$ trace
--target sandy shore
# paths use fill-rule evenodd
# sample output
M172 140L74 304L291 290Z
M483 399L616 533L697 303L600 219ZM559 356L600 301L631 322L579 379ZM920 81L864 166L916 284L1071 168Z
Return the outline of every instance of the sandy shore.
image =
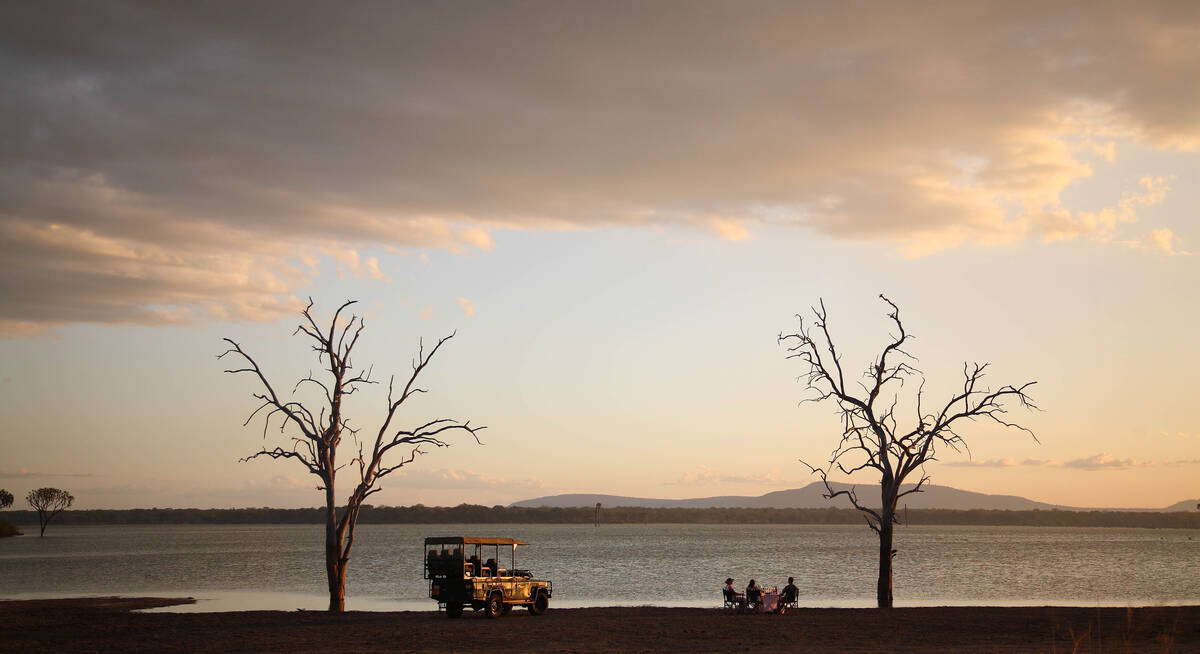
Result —
M784 615L729 614L717 609L627 608L554 609L536 618L521 609L494 621L472 613L457 621L434 612L352 612L340 615L312 612L137 613L132 610L189 602L171 598L88 598L0 602L0 651L73 652L304 652L325 649L341 652L463 652L486 651L551 652L740 652L1200 652L1200 606L1134 608L988 607L907 608L882 611L871 609L800 609Z

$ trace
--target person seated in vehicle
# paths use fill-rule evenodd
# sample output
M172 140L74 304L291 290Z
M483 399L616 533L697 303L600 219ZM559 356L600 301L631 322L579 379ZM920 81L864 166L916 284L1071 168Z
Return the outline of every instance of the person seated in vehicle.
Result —
M485 574L492 577L498 576L498 572L499 570L498 565L495 559L489 558L485 564L484 563L484 568L487 572Z
M794 583L794 578L789 576L788 582L783 589L780 596L780 606L793 604L797 601L798 595L798 588Z
M472 555L468 560L468 567L467 576L482 575L481 566L481 561L477 555Z
M761 600L762 590L757 584L755 580L751 579L745 591L746 602L752 606L757 606Z
M723 590L723 594L726 604L732 607L743 608L747 602L745 596L734 589L732 578L726 578Z

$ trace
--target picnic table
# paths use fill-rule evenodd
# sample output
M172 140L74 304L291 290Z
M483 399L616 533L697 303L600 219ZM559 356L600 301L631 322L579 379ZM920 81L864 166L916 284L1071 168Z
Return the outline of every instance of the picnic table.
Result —
M776 592L763 592L760 598L759 602L755 608L758 612L769 613L777 611L780 599L780 594Z

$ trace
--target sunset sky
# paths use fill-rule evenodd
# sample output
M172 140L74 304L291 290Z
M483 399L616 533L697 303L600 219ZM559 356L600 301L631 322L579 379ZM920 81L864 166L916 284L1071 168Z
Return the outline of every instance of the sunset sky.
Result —
M928 468L934 483L1078 507L1160 507L1200 495L1200 345L1200 82L1200 2L1026 3L589 2L301 3L9 2L0 7L0 486L20 497L39 485L70 489L79 508L318 506L315 479L288 462L238 462L263 444L261 424L241 427L254 405L252 379L223 373L221 337L237 339L284 389L319 365L294 330L309 295L323 314L354 298L368 319L358 359L381 379L406 372L419 342L458 332L437 357L405 421L447 416L486 425L482 446L460 439L386 479L375 504L497 504L568 491L663 497L760 494L813 482L799 459L821 462L841 433L833 406L810 403L776 337L823 298L848 369L864 370L889 336L883 293L899 304L932 399L947 396L959 382L963 361L991 361L993 385L1031 381L1041 412L1010 414L1039 437L978 423L964 431L972 452L946 452ZM383 413L378 389L353 397L353 420L370 430Z

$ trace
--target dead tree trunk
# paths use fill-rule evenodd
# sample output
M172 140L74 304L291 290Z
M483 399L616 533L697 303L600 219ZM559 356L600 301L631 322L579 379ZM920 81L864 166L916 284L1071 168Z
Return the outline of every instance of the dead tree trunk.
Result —
M902 348L911 337L905 330L895 303L880 295L891 311L888 315L897 331L878 357L867 367L860 393L847 382L838 351L832 339L823 302L812 310L816 320L810 328L799 314L800 328L796 333L779 335L779 341L786 346L788 359L798 359L808 367L801 377L816 395L801 402L830 400L837 405L842 421L842 433L826 465L816 467L802 461L826 486L825 498L846 497L862 514L879 539L877 598L879 608L893 607L894 528L899 500L907 494L919 492L929 479L924 465L935 460L938 446L946 447L956 451L967 446L955 429L960 424L981 418L1034 435L1032 431L1004 419L1007 403L1014 402L1025 408L1037 409L1025 391L1036 382L1028 382L1018 387L1007 385L993 391L982 384L988 364L964 364L962 392L954 393L940 410L926 411L923 406L924 377L914 366L917 360ZM855 487L835 491L827 477L835 472L849 476L868 469L879 475L880 501L877 509L859 502ZM911 430L900 428L899 390L913 377L921 380L914 398ZM900 491L907 477L919 471L918 479L911 489Z
M427 392L415 385L419 376L439 350L454 334L441 339L428 353L420 346L410 377L397 397L394 376L389 383L385 416L373 440L360 442L357 428L351 428L342 411L342 400L363 386L376 383L370 379L370 370L356 373L351 361L352 350L366 325L360 316L353 316L342 324L341 313L354 302L345 302L334 314L327 329L322 329L313 317L311 301L301 314L305 320L296 330L313 340L312 348L329 377L321 380L309 374L294 385L293 397L301 386L312 388L318 398L307 406L298 400L280 398L255 360L232 339L224 339L231 346L217 358L232 357L243 367L225 370L229 373L252 373L263 389L253 395L260 403L243 424L249 424L258 413L265 410L263 437L273 425L287 438L288 447L263 448L243 461L263 456L273 459L295 459L321 481L317 489L324 491L326 507L325 520L325 560L331 612L342 612L345 607L345 582L358 516L365 499L380 490L379 480L414 460L423 446L448 447L444 434L455 430L467 432L478 442L479 427L444 418L432 420L412 429L397 429L391 425L399 409L412 395ZM337 473L345 464L338 465L337 454L344 435L354 440L355 455L348 463L357 465L357 478L340 512L335 490ZM403 451L389 460L385 458L389 451L398 447Z
M332 480L325 484L326 492L326 516L325 559L329 597L329 604L328 611L333 612L344 612L345 593L344 588L345 569L341 563L343 556L341 539L338 537L335 486ZM330 470L335 462L330 458Z
M896 487L885 485L882 490L882 508L878 532L879 544L879 552L877 590L877 603L880 608L891 608L893 604L893 561L896 551L893 544L894 532L894 512Z

